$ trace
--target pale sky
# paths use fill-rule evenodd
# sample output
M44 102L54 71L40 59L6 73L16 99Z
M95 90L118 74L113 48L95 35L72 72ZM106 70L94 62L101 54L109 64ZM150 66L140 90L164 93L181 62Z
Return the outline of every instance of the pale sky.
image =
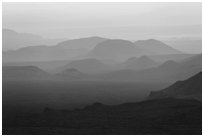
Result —
M3 3L3 28L8 28L20 32L25 32L37 34L45 37L52 38L66 37L67 38L75 38L93 36L98 36L112 38L121 38L133 40L149 38L157 38L182 37L201 38L202 10L202 3Z

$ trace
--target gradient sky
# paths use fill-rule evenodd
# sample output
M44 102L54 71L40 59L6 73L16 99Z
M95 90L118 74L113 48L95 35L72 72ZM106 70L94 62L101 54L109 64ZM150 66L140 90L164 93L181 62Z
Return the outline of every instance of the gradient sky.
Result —
M24 3L3 3L3 28L13 29L19 32L28 32L41 35L45 37L54 38L64 37L69 38L74 38L92 36L96 35L99 36L114 38L120 38L133 40L151 38L158 38L163 39L171 37L182 37L201 38L201 27L202 21L201 16L202 7L201 3Z

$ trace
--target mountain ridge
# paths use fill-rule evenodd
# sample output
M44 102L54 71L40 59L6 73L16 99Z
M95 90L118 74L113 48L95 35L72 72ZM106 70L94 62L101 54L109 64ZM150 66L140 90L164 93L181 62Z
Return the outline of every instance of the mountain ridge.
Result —
M199 72L199 73L190 78L183 81L178 81L172 85L162 90L158 91L151 92L148 98L149 99L153 99L166 98L170 97L179 98L195 98L199 100L202 100L202 72Z
M181 54L182 52L175 49L160 41L153 39L149 39L145 40L139 40L135 42L135 45L141 48L142 49L150 50L151 51L158 54L158 53L161 54Z

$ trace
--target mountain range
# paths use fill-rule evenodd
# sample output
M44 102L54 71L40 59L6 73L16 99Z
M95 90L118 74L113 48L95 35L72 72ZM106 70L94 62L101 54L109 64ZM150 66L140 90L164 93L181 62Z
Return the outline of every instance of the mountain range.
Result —
M163 63L159 63L154 61L150 58L146 56L141 57L137 58L136 57L128 59L124 62L115 65L111 65L105 64L99 60L91 58L88 59L76 60L71 61L65 65L59 67L52 72L53 74L48 75L54 75L59 74L64 76L62 77L68 77L73 75L71 70L74 70L74 76L77 72L77 78L90 80L91 79L97 80L116 81L120 81L155 82L174 82L178 80L184 80L202 71L202 55L197 55L188 58L177 62L170 60ZM3 77L10 77L11 74L16 74L16 78L21 75L24 77L27 77L23 75L27 75L30 71L33 76L36 72L36 77L38 77L38 71L45 72L45 71L37 67L34 67L36 71L34 71L29 65L28 67L24 66L3 66ZM22 73L25 71L27 73Z
M117 70L110 72L103 76L105 80L106 78L107 80L126 81L144 81L148 82L159 81L168 81L183 80L188 78L192 76L201 71L202 71L202 55L196 55L192 57L191 57L188 59L184 59L184 60L179 62L171 61L167 61L155 67L139 70L133 70L127 69Z
M92 58L86 58L88 59L74 60L67 64L63 66L56 69L57 72L59 72L67 69L74 68L78 70L83 73L93 74L105 72L112 69L111 68L109 65L105 64L102 62L96 59Z
M126 40L118 39L109 39L98 37L88 37L84 38L68 40L52 45L44 45L43 43L35 44L14 50L4 51L3 54L3 62L24 62L45 61L68 60L79 59L90 58L94 58L102 61L113 62L118 62L124 61L131 57L135 57L155 55L164 55L177 54L182 52L176 50L165 44L157 40L148 40L138 41L134 43L130 41ZM17 45L22 45L16 42L15 42ZM161 52L158 50L161 49ZM4 42L3 45L4 48ZM27 39L29 38L24 38Z
M3 101L3 111L2 116L3 134L76 134L99 135L148 134L202 134L202 54L185 54L160 41L152 39L146 40L140 40L135 42L119 39L109 39L98 37L79 38L78 39L68 40L52 45L39 44L32 46L28 46L14 50L6 51L3 52L3 64L2 71L3 87L2 91Z
M142 70L144 69L156 67L156 66L160 64L149 57L147 56L142 56L140 57L132 57L128 59L124 62L120 63L117 67L121 69L136 70Z

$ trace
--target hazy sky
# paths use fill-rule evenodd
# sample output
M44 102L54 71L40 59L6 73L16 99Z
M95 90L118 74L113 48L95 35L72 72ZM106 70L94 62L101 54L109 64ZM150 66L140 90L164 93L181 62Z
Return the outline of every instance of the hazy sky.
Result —
M201 17L202 12L202 7L201 3L3 3L3 28L8 28L13 29L19 32L29 32L52 38L57 37L75 38L87 36L92 36L96 35L106 37L130 39L132 40L148 38L157 38L182 37L186 37L197 38L201 37L201 26L202 22Z

